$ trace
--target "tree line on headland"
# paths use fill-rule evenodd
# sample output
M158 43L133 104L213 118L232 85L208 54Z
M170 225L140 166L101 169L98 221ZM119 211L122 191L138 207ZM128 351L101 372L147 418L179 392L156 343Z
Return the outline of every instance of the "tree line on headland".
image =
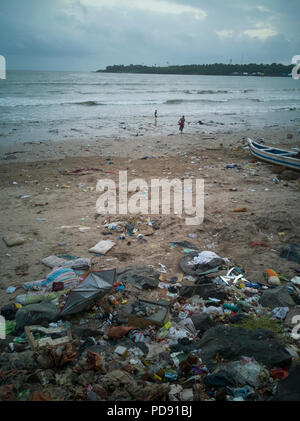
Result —
M126 65L116 65L108 66L103 70L99 70L96 72L113 73L133 73L156 74L173 74L196 75L237 75L246 76L250 75L255 76L290 76L294 65L286 65L274 63L270 64L255 64L253 63L241 65L235 64L230 64L214 63L216 64L192 65L173 65L165 67L158 66L132 65L134 64Z

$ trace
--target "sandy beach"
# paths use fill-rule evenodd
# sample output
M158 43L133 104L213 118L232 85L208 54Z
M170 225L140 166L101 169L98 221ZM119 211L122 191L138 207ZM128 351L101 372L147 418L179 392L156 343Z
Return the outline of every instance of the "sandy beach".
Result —
M0 304L12 301L20 293L20 289L10 296L4 292L8 286L22 287L25 282L44 278L48 270L40 260L50 255L66 254L83 257L91 257L88 249L102 239L110 238L118 244L105 256L96 258L102 268L128 266L134 264L150 264L159 269L159 263L166 266L168 276L178 273L178 262L183 252L178 248L170 249L170 242L189 240L188 234L196 234L195 244L202 250L210 250L228 258L233 264L243 267L249 280L262 281L263 269L270 268L287 277L293 274L294 263L278 257L282 246L296 242L299 238L299 186L297 173L290 171L278 174L282 170L262 162L257 162L245 148L247 136L257 140L263 138L266 144L280 146L289 149L300 146L300 137L296 125L287 127L272 127L235 131L198 135L189 135L188 130L182 135L159 137L137 137L96 141L79 141L19 143L0 148L1 216L1 236L18 233L25 239L24 244L10 248L2 240L0 247L1 261ZM121 220L118 216L107 216L97 215L95 205L99 194L95 190L98 178L110 178L118 182L119 170L128 170L128 178L145 178L148 182L152 178L203 178L205 182L205 214L204 223L195 227L186 226L183 217L158 215L151 218L160 222L160 228L145 236L147 242L142 244L135 239L120 240L117 231L107 238L103 234L105 223ZM266 242L268 247L250 247L249 242L258 240ZM238 207L246 207L247 211L243 213L232 212ZM140 224L140 233L146 232L147 224ZM224 167L232 163L237 164L241 169ZM273 181L274 177L281 179L278 185ZM74 174L77 169L85 170Z
M96 0L40 1L2 0L0 18L0 347L0 402L71 402L82 406L82 402L98 402L97 411L103 419L112 415L128 415L138 420L157 415L192 417L199 409L201 416L206 402L300 402L300 85L299 2L239 1L128 0L118 1Z

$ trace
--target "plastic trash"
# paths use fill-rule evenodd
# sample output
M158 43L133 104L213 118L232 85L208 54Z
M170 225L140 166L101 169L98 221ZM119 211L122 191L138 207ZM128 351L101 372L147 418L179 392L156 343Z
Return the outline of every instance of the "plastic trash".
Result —
M223 314L223 310L222 307L218 307L210 306L211 307L204 308L203 311L204 313L211 314L217 314L221 315Z
M15 287L10 286L6 289L6 293L9 294L13 294L15 292L17 288Z
M246 357L242 357L241 361L237 361L226 364L226 371L230 373L238 384L243 385L249 385L254 387L258 387L261 383L261 379L263 374L267 374L261 365L253 358Z
M242 388L233 388L227 387L227 389L226 389L229 393L233 395L234 398L241 397L243 398L243 400L252 395L256 392L255 391L251 386L245 386Z
M15 323L14 323L10 321L6 321L5 324L5 334L8 335L9 335L14 332L15 328Z
M300 287L300 278L299 276L295 276L295 277L291 279L291 282L298 287Z
M233 312L238 312L239 310L240 309L236 306L229 304L224 304L223 307L225 309L231 310Z
M289 307L275 307L272 312L275 317L281 320L283 320L285 319L287 314L289 311Z
M95 246L89 249L89 252L94 253L102 254L104 255L116 245L117 244L110 240L103 240L99 242L95 245Z

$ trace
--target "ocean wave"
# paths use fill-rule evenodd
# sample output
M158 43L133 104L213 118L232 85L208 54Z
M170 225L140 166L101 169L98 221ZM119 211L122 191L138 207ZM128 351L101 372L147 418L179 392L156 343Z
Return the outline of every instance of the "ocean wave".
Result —
M79 105L88 106L92 106L107 105L101 102L95 101L83 101L81 102L77 102L65 103L60 104L63 105L67 104L74 105Z
M273 110L276 111L295 111L300 109L300 106L296 106L292 105L294 106L277 107L273 107Z
M230 92L227 90L199 90L198 89L197 94L207 94L205 95L210 94L225 94Z
M226 103L229 101L226 99L222 100L204 99L171 99L166 101L162 104L169 105L174 105L184 103L202 103L206 102L211 103Z

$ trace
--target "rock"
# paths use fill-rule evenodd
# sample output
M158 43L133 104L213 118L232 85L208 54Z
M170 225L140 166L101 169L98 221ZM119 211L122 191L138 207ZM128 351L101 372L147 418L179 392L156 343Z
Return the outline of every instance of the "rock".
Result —
M16 313L18 309L17 308L15 305L16 304L11 303L13 304L8 304L1 307L1 316L2 316L7 320L14 320L15 318Z
M208 315L204 313L201 313L197 314L193 314L191 318L194 324L196 330L200 332L201 333L203 333L210 328L215 326L216 324L209 315Z
M126 282L133 283L141 289L153 289L158 287L159 281L160 273L151 267L147 266L133 266L135 267L124 268L117 271L117 280L123 283L128 283Z
M204 299L208 299L209 297L224 300L227 296L226 292L221 288L215 284L209 283L211 284L196 284L192 286L183 286L180 290L180 296L185 298L189 298L195 295L199 295L200 297Z
M96 337L103 334L101 332L95 329L91 329L86 327L77 327L73 329L72 330L72 334L80 338L85 339L89 337Z
M29 370L38 368L37 364L33 358L34 353L31 351L26 351L20 354L2 353L0 356L0 367L2 371L18 369L24 369Z
M16 331L23 331L25 326L38 325L43 322L54 322L57 320L59 312L57 308L53 303L44 302L42 303L28 305L18 310L16 314Z
M271 368L275 366L280 367L291 364L291 357L272 331L264 329L247 330L241 327L221 326L216 326L206 331L203 336L198 345L202 353L202 358L204 362L210 369L215 367L215 359L217 354L227 360L232 361L239 359L243 356L250 357L254 357L257 362L262 363Z
M283 248L280 253L280 257L288 259L290 261L300 263L300 244L294 243Z
M300 174L295 171L289 170L283 170L278 178L281 179L290 181L297 180L298 180Z
M209 387L212 388L212 387L217 388L232 387L236 387L236 382L232 376L227 372L224 370L220 370L219 372L215 374L211 374L207 375L204 381L204 384Z
M295 302L289 293L287 288L285 286L281 286L273 289L270 289L264 292L260 298L259 302L262 306L267 307L273 309L277 307L294 307L296 303Z
M279 401L300 401L300 364L298 363L290 372L288 377L283 380L279 381L278 386L277 392L275 396Z
M8 247L13 247L18 245L22 245L25 241L20 235L16 233L17 234L10 234L2 238Z
M229 317L229 323L235 324L236 323L240 323L242 322L250 316L246 313L240 312L234 315Z

